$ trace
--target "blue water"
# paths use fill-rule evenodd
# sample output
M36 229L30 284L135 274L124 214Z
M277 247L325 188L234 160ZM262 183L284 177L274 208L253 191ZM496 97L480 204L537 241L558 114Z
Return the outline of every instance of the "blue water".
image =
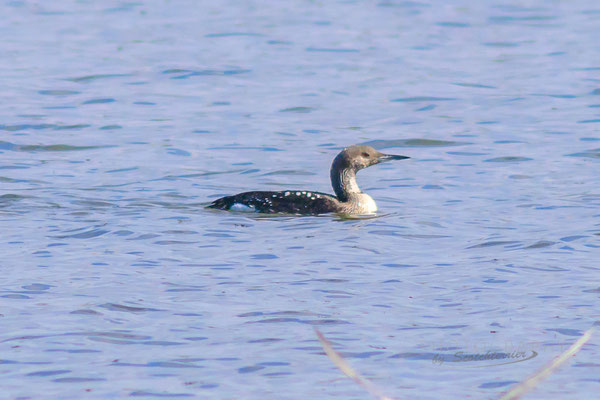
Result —
M322 351L313 328L317 326L349 362L391 397L428 399L494 398L550 361L599 320L600 288L600 5L593 1L453 2L176 1L133 1L3 2L0 6L0 224L0 397L10 399L198 398L203 399L364 399L369 395L339 372ZM202 207L216 197L248 190L304 189L329 192L328 167L338 150L353 143L369 143L385 152L410 156L409 160L377 166L359 173L360 186L377 201L380 211L376 218L349 220L336 217L271 217L206 210ZM600 390L599 338L595 336L572 361L542 384L526 399L591 398ZM457 355L517 351L533 357L510 364L458 360Z

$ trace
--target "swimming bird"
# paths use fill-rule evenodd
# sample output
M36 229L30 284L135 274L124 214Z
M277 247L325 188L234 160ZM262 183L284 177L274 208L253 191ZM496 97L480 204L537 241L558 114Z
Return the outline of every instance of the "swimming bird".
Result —
M330 171L331 183L336 196L319 192L294 190L276 191L252 191L224 197L213 201L207 208L237 211L252 211L262 213L282 213L312 215L329 213L352 214L374 214L377 210L377 206L374 200L367 194L361 191L356 180L356 173L360 170L379 163L392 160L401 160L410 158L406 156L384 154L367 145L353 145L342 150L334 159Z

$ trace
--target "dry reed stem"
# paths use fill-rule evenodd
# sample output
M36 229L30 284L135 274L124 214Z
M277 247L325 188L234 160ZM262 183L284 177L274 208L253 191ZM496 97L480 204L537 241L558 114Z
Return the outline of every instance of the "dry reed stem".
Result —
M552 374L578 352L584 344L588 342L595 328L591 328L580 338L564 352L539 371L504 394L499 400L517 400L526 393L532 390L543 380ZM363 388L373 396L380 400L395 400L390 397L386 396L370 381L362 376L355 370L348 363L332 346L328 339L316 328L314 328L321 344L326 354L337 368Z
M395 400L390 397L386 396L370 381L362 376L355 370L348 363L332 346L328 339L315 327L315 331L326 354L337 368L363 388L373 396L380 400Z
M594 328L591 328L585 332L583 336L579 339L563 353L530 377L513 388L503 395L499 400L517 400L526 393L534 388L543 380L549 376L576 354L587 341L591 338Z

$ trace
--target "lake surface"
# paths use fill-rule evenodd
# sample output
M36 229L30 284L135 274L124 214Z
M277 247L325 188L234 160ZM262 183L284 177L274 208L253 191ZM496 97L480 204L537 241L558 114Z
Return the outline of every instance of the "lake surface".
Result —
M495 398L564 351L600 318L600 5L593 1L459 2L351 2L165 1L2 2L0 53L0 268L0 397L10 399L200 398L205 399L365 399L369 395L342 374L323 353L313 327L317 327L352 364L391 397L429 399ZM344 219L335 216L275 217L207 210L203 206L217 197L242 191L299 189L331 192L327 169L341 147L368 142L384 152L411 156L409 160L372 167L358 174L360 187L377 200L380 211L376 218ZM526 399L592 398L600 389L600 338L596 335L572 360ZM508 354L502 362L477 355Z

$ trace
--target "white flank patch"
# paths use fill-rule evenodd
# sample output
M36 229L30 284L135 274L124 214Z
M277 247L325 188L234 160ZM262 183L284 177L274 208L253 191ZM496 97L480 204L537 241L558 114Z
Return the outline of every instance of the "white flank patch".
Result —
M234 203L230 208L231 211L248 212L253 212L255 211L254 207L249 206L244 204L238 203Z

